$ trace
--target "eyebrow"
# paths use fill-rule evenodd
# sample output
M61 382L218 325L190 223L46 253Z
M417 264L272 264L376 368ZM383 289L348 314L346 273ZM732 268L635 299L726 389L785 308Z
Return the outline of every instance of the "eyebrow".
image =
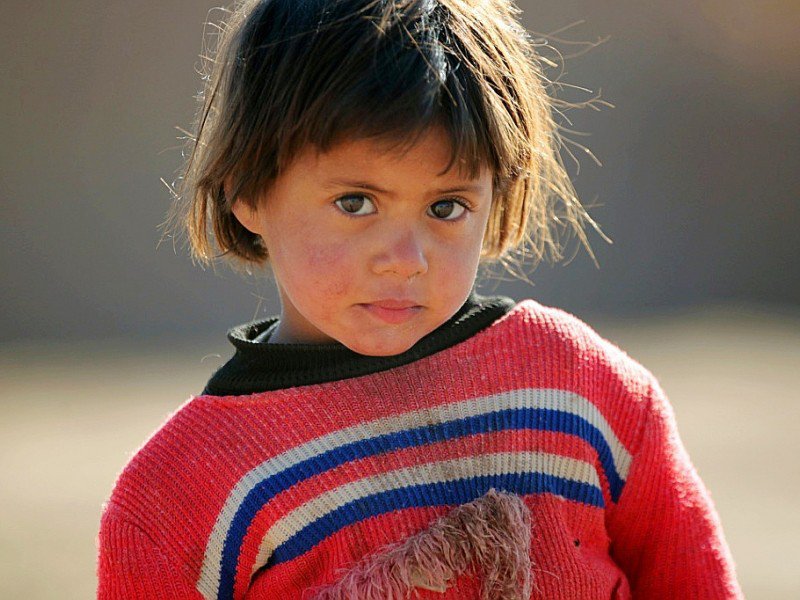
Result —
M335 185L369 190L391 196L395 196L396 194L388 190L382 188L369 182L358 180L340 179L332 179L327 182L327 187ZM431 190L436 194L461 193L465 192L476 193L480 192L481 188L480 184L466 184L453 187Z

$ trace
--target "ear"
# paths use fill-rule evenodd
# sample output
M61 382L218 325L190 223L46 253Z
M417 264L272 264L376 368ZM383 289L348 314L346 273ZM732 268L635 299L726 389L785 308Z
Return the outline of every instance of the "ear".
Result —
M254 234L261 235L259 212L256 208L252 208L247 202L240 198L237 198L232 201L231 211L241 225ZM224 187L226 198L230 196L232 185L230 178L225 180Z
M259 217L259 210L252 208L242 200L238 199L234 201L231 210L234 215L241 225L254 234L261 235L261 221Z

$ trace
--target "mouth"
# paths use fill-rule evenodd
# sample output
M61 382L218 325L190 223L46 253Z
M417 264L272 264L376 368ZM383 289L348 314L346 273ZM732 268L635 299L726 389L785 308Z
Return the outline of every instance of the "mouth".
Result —
M375 318L390 324L400 324L411 319L421 311L424 307L412 301L388 299L369 303L358 304L362 309Z

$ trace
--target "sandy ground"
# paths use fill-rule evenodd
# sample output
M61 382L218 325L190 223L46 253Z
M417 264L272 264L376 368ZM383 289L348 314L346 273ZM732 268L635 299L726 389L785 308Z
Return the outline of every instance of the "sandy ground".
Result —
M84 345L19 345L0 347L0 482L0 598L90 598L95 594L95 542L101 505L113 486L116 475L138 446L189 394L198 392L210 373L230 354L224 337L211 343L187 340L166 345L155 341L127 348L115 343ZM603 321L587 319L599 333L612 340L656 374L675 406L682 438L714 498L748 599L800 599L800 556L795 543L800 537L800 470L796 463L800 442L800 316L761 309L719 308L634 321Z

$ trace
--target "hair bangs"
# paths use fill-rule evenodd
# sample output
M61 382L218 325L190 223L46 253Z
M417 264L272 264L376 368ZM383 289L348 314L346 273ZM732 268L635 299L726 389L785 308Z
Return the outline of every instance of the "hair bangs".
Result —
M447 14L439 3L424 0L410 3L399 13L392 2L372 2L373 14L360 13L360 17L371 24L362 28L358 37L352 25L342 32L338 19L330 18L326 26L318 28L309 44L308 56L316 56L316 50L335 53L339 44L360 50L344 53L343 61L336 61L337 68L325 69L320 62L309 62L299 74L291 105L299 108L298 113L289 115L290 121L298 125L278 147L284 150L279 162L284 169L302 148L310 144L325 152L342 140L371 138L385 141L389 151L406 152L430 127L441 127L447 132L451 147L451 158L444 171L455 167L474 179L485 165L495 170L498 164L488 132L482 98L469 70L459 68L461 59L450 51L447 44Z

